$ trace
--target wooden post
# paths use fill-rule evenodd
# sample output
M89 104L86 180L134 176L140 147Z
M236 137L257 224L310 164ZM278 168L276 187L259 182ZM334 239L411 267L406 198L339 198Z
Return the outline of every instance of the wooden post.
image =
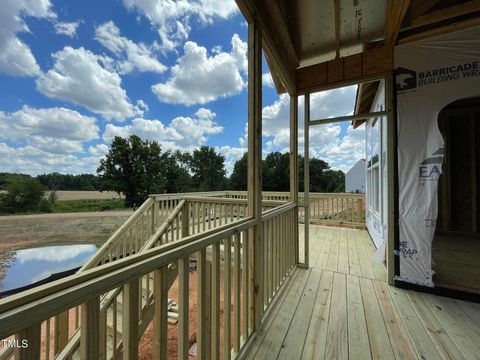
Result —
M295 203L298 207L298 96L292 94L290 97L290 192L289 197L290 201ZM298 208L296 208L294 212L294 219L293 223L294 229L293 233L295 245L295 258L298 259L299 245L299 235Z
M249 23L248 30L248 214L255 219L257 223L253 230L252 254L253 270L251 281L251 285L253 288L253 302L251 305L253 308L253 329L258 329L261 323L263 312L263 283L262 279L263 259L263 248L262 243L263 233L261 224L262 172L261 156L262 152L262 48L262 36L259 24L254 20Z
M138 346L139 310L139 279L135 279L123 286L123 360L138 360Z
M40 358L41 340L41 323L38 323L16 334L15 339L18 343L15 348L14 355L14 359L25 360L35 360ZM23 347L25 341L26 347Z
M54 343L54 353L57 354L61 352L66 345L68 341L68 323L69 317L68 310L59 314L54 317L55 330Z
M304 214L304 266L308 268L309 266L309 222L310 216L309 193L309 132L310 110L310 94L306 93L304 97L304 112L305 110L304 119L304 205L305 207Z
M387 265L387 280L390 285L394 285L395 266L394 265L395 257L394 253L395 247L395 181L395 135L396 117L394 111L394 101L393 94L394 86L392 73L387 75L385 82L385 98L386 109L388 113L387 124L387 192L388 190L387 203L388 208L387 217L387 253L386 257Z
M81 305L81 326L80 349L80 359L99 359L99 343L100 321L100 297L97 296Z
M164 267L154 272L154 307L155 307L153 323L153 356L154 360L165 360L168 358L167 347L168 323L168 267Z

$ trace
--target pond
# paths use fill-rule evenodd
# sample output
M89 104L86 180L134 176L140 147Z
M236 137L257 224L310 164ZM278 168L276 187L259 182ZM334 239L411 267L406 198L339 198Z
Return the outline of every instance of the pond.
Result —
M27 286L38 282L44 280L52 275L74 269L79 267L87 261L97 250L97 246L90 244L64 245L40 247L14 251L5 268L5 275L3 279L0 279L0 293Z

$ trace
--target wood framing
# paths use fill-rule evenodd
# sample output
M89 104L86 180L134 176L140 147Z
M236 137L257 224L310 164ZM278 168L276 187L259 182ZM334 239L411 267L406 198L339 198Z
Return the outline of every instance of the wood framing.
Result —
M395 44L402 25L403 20L410 4L410 0L388 0L387 6L387 10L385 24L385 33L384 37L385 47L393 47Z
M257 221L257 225L253 229L253 288L254 292L253 307L253 328L256 329L260 326L263 312L262 276L263 262L262 229L261 225L262 199L262 162L261 158L262 150L262 85L261 81L262 75L262 35L260 25L255 21L249 22L248 39L248 46L249 50L248 55L248 215L252 217Z
M306 93L304 99L304 210L304 237L304 266L308 268L309 266L309 223L310 215L309 192L310 188L309 177L309 133L310 111L310 94Z
M248 23L257 22L258 26L262 28L263 48L273 70L280 79L283 85L287 90L291 94L295 92L295 70L299 64L299 60L297 55L285 21L276 3L269 1L239 0L235 0L239 8L245 17Z
M473 0L461 4L455 5L449 7L424 14L418 16L412 17L410 21L407 25L403 30L409 30L420 27L433 24L442 21L480 11L480 0Z
M299 188L298 177L298 140L298 96L291 96L290 99L290 201L298 206L298 192ZM293 226L293 234L295 245L295 260L298 264L299 240L299 235L298 226ZM298 208L297 208L294 215L294 224L298 224Z
M380 47L365 51L365 52L306 67L300 68L296 71L296 81L298 94L303 94L310 92L325 90L334 87L350 84L353 82L363 82L380 77L393 70L393 48Z
M396 196L395 191L395 154L396 150L395 139L396 115L394 111L394 98L393 94L394 88L393 77L393 73L390 73L385 80L385 99L386 109L388 113L387 122L387 189L388 193L387 198L388 213L387 218L387 246L386 250L387 274L387 280L390 285L394 285L395 265L395 257L394 253L395 247L395 226L396 222L395 215L395 200Z

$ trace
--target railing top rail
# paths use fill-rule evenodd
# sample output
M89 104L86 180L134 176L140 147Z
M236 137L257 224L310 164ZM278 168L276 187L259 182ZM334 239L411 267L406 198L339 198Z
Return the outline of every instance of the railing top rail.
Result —
M0 338L5 338L11 335L75 306L79 305L94 297L105 293L130 281L169 264L182 256L186 256L224 239L256 225L257 221L251 217L232 224L228 224L204 233L193 235L174 243L168 243L111 263L101 265L39 287L29 291L0 300ZM295 204L288 203L266 212L262 215L262 221L295 208Z
M185 203L184 199L180 201L176 207L170 214L164 222L155 232L146 243L142 246L141 251L143 251L146 249L150 249L155 243L158 239L161 234L169 227L171 223L175 218L181 211Z
M213 203L234 204L247 204L247 199L243 199L221 198L206 198L199 196L192 196L183 198L187 201L193 201L209 203ZM276 206L280 205L285 204L285 201L279 200L264 200L263 202L262 200L262 205L270 206Z
M85 270L96 266L102 259L106 250L112 245L114 244L118 237L122 235L143 213L145 211L154 203L153 199L149 198L118 228L102 246L95 254L92 258L87 261L77 272L81 272Z
M162 200L168 200L179 199L190 196L194 195L201 196L212 196L225 195L228 193L225 191L211 191L209 192L187 192L183 193L165 194L153 194L149 195L149 198L153 198L157 201Z

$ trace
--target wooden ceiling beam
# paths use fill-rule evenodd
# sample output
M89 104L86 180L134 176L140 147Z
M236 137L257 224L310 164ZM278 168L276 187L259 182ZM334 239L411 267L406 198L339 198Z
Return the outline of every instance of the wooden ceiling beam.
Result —
M386 13L385 24L385 47L393 47L395 44L402 25L403 20L407 12L411 0L388 0Z
M335 23L335 30L336 50L336 58L338 59L340 56L341 36L340 27L341 26L340 19L340 0L333 0L334 2Z
M416 28L437 23L446 20L476 12L480 12L480 0L473 0L458 5L454 5L440 10L435 11L416 17L412 17L409 23L406 27L402 28L402 31L410 30Z
M411 16L415 18L425 13L430 9L436 4L440 1L438 0L412 0L409 8L409 12Z
M319 91L351 84L365 82L369 80L373 80L383 76L393 70L393 48L389 48L381 47L368 50L361 53L306 67L297 69L295 76L298 94L304 94L308 92L312 92Z

